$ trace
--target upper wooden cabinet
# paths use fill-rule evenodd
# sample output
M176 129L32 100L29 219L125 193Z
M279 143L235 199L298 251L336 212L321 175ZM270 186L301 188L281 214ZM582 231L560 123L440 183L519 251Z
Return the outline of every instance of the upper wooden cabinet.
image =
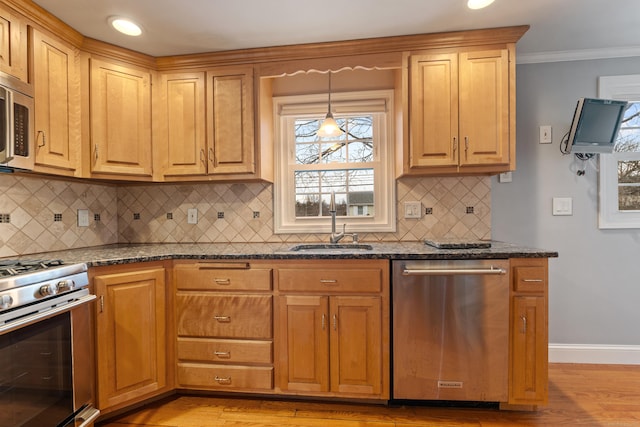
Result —
M80 112L79 108L80 94L78 51L71 46L34 29L32 33L33 61L33 81L35 93L35 113L36 153L34 170L62 175L75 176L80 175Z
M28 82L28 45L27 24L25 20L5 7L0 4L0 71L4 72L24 82Z
M161 171L159 180L182 180L186 179L209 180L248 179L256 178L256 155L254 129L253 66L222 67L195 73L175 73L161 74L155 105L158 109L155 123L157 148L155 160Z
M91 176L105 178L150 180L152 176L151 111L151 72L148 70L92 57L89 61L90 107L90 154Z
M515 168L515 157L514 106L515 76L511 59L512 49L494 49L414 54L409 56L409 137L403 153L403 174L418 175L462 173L498 173Z

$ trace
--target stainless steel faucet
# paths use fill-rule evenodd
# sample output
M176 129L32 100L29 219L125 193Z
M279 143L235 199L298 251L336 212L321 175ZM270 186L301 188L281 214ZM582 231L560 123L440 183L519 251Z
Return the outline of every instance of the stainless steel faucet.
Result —
M329 210L331 217L331 230L330 243L335 244L339 243L344 237L349 236L351 237L354 243L358 241L358 235L355 233L345 233L346 224L343 224L343 229L341 233L336 233L336 213L335 196L335 192L332 191L331 196Z

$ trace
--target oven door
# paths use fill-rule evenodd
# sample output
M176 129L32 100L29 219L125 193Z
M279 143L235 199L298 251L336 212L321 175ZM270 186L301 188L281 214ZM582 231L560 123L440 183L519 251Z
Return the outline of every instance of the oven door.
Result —
M75 301L48 311L25 317L0 327L0 425L4 427L46 427L90 425L100 412L93 408L94 386L92 340L89 303L96 298L92 295L87 295Z

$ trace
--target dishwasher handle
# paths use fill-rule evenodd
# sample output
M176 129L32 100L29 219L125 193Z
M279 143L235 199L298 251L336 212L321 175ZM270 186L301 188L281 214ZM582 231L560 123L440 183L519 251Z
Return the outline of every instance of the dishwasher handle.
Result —
M498 268L491 266L487 268L429 268L425 269L413 268L404 268L402 272L402 276L431 276L454 275L502 275L506 274L506 270L502 268Z

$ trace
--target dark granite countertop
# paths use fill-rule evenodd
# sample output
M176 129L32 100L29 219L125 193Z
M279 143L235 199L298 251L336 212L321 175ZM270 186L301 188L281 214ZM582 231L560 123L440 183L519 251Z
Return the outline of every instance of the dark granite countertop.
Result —
M495 259L518 258L541 258L558 257L558 252L532 248L492 240L490 248L476 248L440 249L429 246L422 242L387 242L377 243L363 242L373 247L369 250L356 249L291 251L291 248L300 243L221 243L129 244L120 244L51 252L22 256L21 259L60 259L67 263L83 262L90 266L98 266L173 259L344 259L387 259L391 260L414 259Z

